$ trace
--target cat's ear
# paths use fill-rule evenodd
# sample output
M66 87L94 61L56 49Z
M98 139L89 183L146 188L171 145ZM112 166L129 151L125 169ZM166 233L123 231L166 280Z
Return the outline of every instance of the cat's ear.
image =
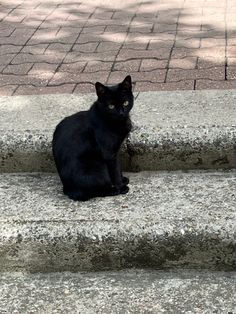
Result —
M126 91L130 91L131 93L132 89L132 83L131 76L129 75L127 76L126 76L124 80L120 83L121 88Z
M105 93L106 91L106 87L102 84L100 82L96 82L95 84L96 92L98 97L102 97Z

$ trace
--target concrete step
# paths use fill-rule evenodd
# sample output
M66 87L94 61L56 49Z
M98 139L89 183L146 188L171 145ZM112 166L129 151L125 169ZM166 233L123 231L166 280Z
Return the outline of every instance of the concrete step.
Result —
M16 273L0 273L0 286L1 294L0 303L1 313L64 313L103 314L143 313L190 314L220 313L232 314L236 312L236 272L222 272L170 271L166 272L149 270L126 270L117 272L77 273L26 274Z
M137 94L132 116L134 127L133 131L123 147L122 158L125 169L130 171L149 170L211 169L225 169L236 168L236 91L229 91L146 92ZM86 95L56 95L0 97L0 172L39 171L51 172L56 170L52 159L51 146L52 133L57 123L63 118L68 115L81 110L87 109L95 99L94 93Z
M110 270L133 267L171 268L175 267L190 268L203 268L221 270L236 270L236 170L227 172L151 172L131 173L127 174L130 178L130 190L128 194L115 197L99 198L82 203L72 201L62 194L62 188L57 175L43 173L25 174L0 174L0 209L1 213L0 228L0 271L24 270L35 272L61 271L70 270L76 271L85 270Z

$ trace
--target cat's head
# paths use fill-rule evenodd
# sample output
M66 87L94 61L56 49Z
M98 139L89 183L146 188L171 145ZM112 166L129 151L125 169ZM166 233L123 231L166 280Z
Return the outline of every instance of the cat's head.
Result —
M99 82L96 83L95 86L98 99L97 104L98 102L99 109L103 114L113 119L124 119L128 117L129 113L133 106L133 101L134 99L132 91L132 85L131 76L128 74L122 82L116 85L112 86L105 86Z

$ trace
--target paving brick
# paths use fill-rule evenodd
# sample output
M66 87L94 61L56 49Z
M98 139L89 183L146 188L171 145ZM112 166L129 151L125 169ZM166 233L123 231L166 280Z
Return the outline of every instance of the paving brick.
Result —
M74 92L75 93L83 93L81 94L88 93L94 93L95 91L95 89L94 84L90 83L80 83L82 84L77 84L75 89Z
M0 37L9 36L14 32L15 28L13 27L9 27L7 28L0 28Z
M227 58L227 65L230 66L236 66L236 55L235 58Z
M89 33L87 34L83 34L81 33L78 38L77 37L76 43L80 44L91 43L93 42L98 43L98 41L100 42L104 41L108 41L108 38L107 40L103 39L100 35L99 38L97 34L93 34Z
M161 48L172 48L174 44L174 40L165 40L153 39L151 40L150 41L150 42L148 46L148 50L155 50Z
M0 87L0 96L9 96L13 95L14 92L18 86L19 85L6 85L8 86L4 86Z
M171 69L168 71L167 78L167 82L184 80L193 79L191 80L202 79L220 80L224 80L225 76L225 68L223 67L214 67L216 68L202 69L187 69L189 70L183 69Z
M172 31L176 31L177 27L177 23L172 24L160 23L156 23L154 26L153 31L154 33L165 32Z
M123 43L109 42L102 42L100 43L99 44L97 50L99 52L113 51L117 51L117 53L120 48L122 44Z
M27 74L32 67L34 65L31 63L24 63L26 64L13 65L9 65L4 69L2 73L7 74L11 74L22 75Z
M131 42L127 41L123 43L123 48L126 49L141 50L146 50L146 49L148 45L148 40L145 42Z
M96 81L106 82L107 78L108 78L109 72L107 71L98 71L100 72L86 73L80 73L79 75L70 73L60 72L55 73L54 77L53 78L50 82L49 85L56 85L70 83L92 83Z
M115 33L126 33L129 27L129 25L130 24L126 23L122 25L110 25L106 26L105 30L106 32ZM103 26L98 26L101 27L105 27ZM99 27L95 27L93 28L97 28Z
M153 24L151 23L146 23L146 25L140 24L136 22L135 22L131 24L129 31L129 32L133 33L131 32L138 33L142 33L146 34L152 32L153 26Z
M1 45L0 48L0 55L8 54L12 54L17 53L23 48L23 46L7 45Z
M25 45L30 38L30 36L11 36L9 37L0 37L0 45L6 45L4 44L15 45Z
M6 65L10 63L15 56L17 54L3 54L5 55L0 55L0 65Z
M236 80L236 65L234 66L228 66L227 69L227 79L230 80Z
M73 43L75 42L78 36L79 32L79 30L78 29L78 34L76 33L71 34L70 32L63 30L61 30L58 28L54 29L41 29L37 30L35 34L33 35L29 41L29 44L46 43L51 43L56 42L68 44Z
M111 70L113 63L114 62L110 62L94 61L88 61L88 62L84 70L84 72L89 72L106 71L111 71Z
M196 83L196 88L197 90L206 89L236 89L236 80L222 81L203 80L202 80L197 80Z
M131 60L123 62L116 62L114 65L113 69L116 70L130 72L134 72L139 70L141 62L141 59L137 59L135 60Z
M96 43L97 42L93 42L91 43L79 44L75 44L73 47L72 51L79 52L95 52L96 49L99 44L98 42Z
M222 38L202 38L201 41L201 47L204 48L208 47L225 46L226 44L226 40Z
M87 63L88 62L84 61L82 62L77 62L69 64L62 64L58 70L61 72L78 73L82 72L84 69Z
M83 28L81 33L84 34L102 34L106 28L106 26L104 25L100 25L102 26L95 26L85 27Z
M100 9L101 10L97 9L96 10L92 16L93 18L97 19L101 19L105 20L107 19L111 19L114 13L113 11L104 11Z
M194 39L189 39L181 40L177 39L175 43L175 47L182 48L180 47L193 48L199 48L200 46L200 39L198 38L192 38Z
M57 43L52 43L48 45L46 50L47 54L48 52L52 52L52 53L56 51L62 52L66 52L70 51L71 47L72 49L73 44L69 44Z
M165 48L160 48L160 49L153 51L155 50L138 50L135 52L135 58L139 59L144 58L151 58L168 59L170 55L171 49ZM133 50L129 49L121 49L117 57L117 61L126 60L132 58L134 55L134 54Z
M48 80L41 77L37 77L28 75L17 75L1 74L0 77L0 86L11 85L34 84L32 85L39 86L46 86L48 82Z
M177 59L171 59L169 64L169 68L190 69L195 69L197 62L197 57L185 57L187 58Z
M121 21L125 19L125 20L129 19L130 21L135 14L135 12L133 11L128 12L122 11L116 11L113 16L113 19L119 19Z
M75 84L62 84L64 85L57 86L53 86L37 87L30 85L23 85L18 87L14 94L15 95L28 95L51 94L55 94L72 93L75 87Z
M48 63L57 64L61 62L64 58L66 53L62 53L59 52L55 53L51 53L45 54L33 55L29 53L19 53L11 62L12 64L31 63L47 62Z
M73 52L69 52L63 61L63 63L69 63L81 61L92 61L90 60L99 61L114 61L115 57L115 55L110 52L106 52L98 53L100 52L95 53L91 53Z
M192 80L186 80L184 81L174 82L164 83L160 83L140 82L136 82L134 91L137 92L149 91L168 90L193 90L194 88L194 81Z
M225 66L225 57L208 57L206 58L198 58L198 63L197 65L198 69L204 69L214 67Z
M166 68L167 66L168 60L163 60L149 59L145 59L143 60L142 60L141 64L140 71L148 71L156 69Z
M34 77L38 77L43 79L46 80L50 80L54 74L58 67L58 65L57 64L39 63L35 63L31 69L30 70L28 74Z
M159 69L161 70L156 70L144 72L135 72L129 73L125 71L115 71L110 74L108 81L109 84L115 84L119 82L128 74L129 74L132 76L132 80L133 82L140 81L160 82L164 82L166 71L165 69Z
M68 18L68 21L75 21L83 19L88 19L90 16L92 12L91 13L77 12L73 12L75 13L71 13Z
M116 33L104 32L101 36L100 34L99 40L102 41L110 41L116 43L123 43L123 42L126 38L126 33Z
M15 37L22 36L28 36L29 38L36 32L36 28L31 28L27 27L29 28L16 28L12 34L11 36Z
M231 58L235 58L236 56L236 46L227 46L227 57Z
M49 45L50 44L39 44L35 45L30 45L24 46L22 50L21 49L21 53L29 53L34 55L43 54L46 50Z

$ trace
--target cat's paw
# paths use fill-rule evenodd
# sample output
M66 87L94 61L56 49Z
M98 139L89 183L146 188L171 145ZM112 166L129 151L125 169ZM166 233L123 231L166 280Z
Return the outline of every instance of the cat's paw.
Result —
M122 178L122 182L124 185L128 185L129 183L129 178L123 176Z
M128 193L129 189L130 188L126 185L123 185L120 189L120 194L124 194Z

